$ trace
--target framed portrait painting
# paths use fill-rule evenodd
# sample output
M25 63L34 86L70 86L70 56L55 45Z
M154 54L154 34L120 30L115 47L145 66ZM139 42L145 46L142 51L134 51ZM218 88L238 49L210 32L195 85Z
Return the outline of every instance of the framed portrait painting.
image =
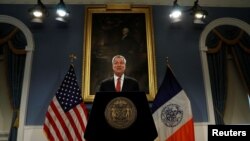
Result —
M147 96L148 101L153 101L155 96L157 87L156 80L155 60L152 23L151 18L151 7L147 6L134 6L123 4L125 5L111 5L99 6L90 6L86 7L85 25L84 34L83 64L82 83L82 91L84 102L93 102L95 94L98 90L100 82L106 78L113 76L112 61L113 56L118 55L123 55L127 61L125 74L138 80L140 89L140 91L145 91Z

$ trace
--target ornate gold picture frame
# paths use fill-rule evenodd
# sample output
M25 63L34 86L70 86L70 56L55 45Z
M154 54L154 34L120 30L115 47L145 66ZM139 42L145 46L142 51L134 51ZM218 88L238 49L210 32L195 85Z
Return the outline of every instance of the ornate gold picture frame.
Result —
M84 102L93 102L95 94L98 89L99 83L104 79L113 75L112 68L112 63L111 61L113 56L119 54L124 55L127 61L126 75L133 77L138 80L140 86L140 90L146 92L148 101L153 101L156 94L157 87L156 80L155 57L152 22L151 15L151 6L133 6L125 4L114 5L110 4L111 5L99 6L90 6L86 7L86 10L84 36L83 65L82 82L82 93ZM130 34L129 38L123 37L124 32Z

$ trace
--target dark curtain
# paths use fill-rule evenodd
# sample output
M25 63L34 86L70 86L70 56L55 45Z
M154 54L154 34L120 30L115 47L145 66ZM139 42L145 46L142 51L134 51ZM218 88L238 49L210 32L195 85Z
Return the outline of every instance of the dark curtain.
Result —
M17 140L17 136L19 120L19 114L20 104L22 89L24 70L25 65L26 53L25 48L27 44L26 39L24 35L19 29L8 24L0 24L1 29L0 44L1 49L2 47L3 53L4 55L7 60L7 71L10 95L10 98L11 104L13 108L13 114L11 126L8 140L11 141L15 141Z
M8 62L8 69L9 75L8 73L10 86L11 95L12 99L11 99L14 111L13 109L13 112L12 123L9 136L9 141L16 141L17 137L18 126L19 122L19 113L21 97L23 80L24 71L26 55L24 51L23 51L27 44L25 37L23 33L19 31L13 36L11 40L8 41L8 44L9 48L7 48ZM12 51L14 50L9 47L17 49L16 51Z
M212 94L215 114L215 118L216 124L224 124L223 118L224 118L225 105L227 96L227 65L226 67L227 61L227 56L228 54L232 55L234 61L242 79L243 84L249 92L250 82L250 59L249 55L250 51L249 46L249 36L243 30L239 28L234 26L224 25L225 26L220 26L213 29L208 35L206 42L206 46L208 47L207 56L208 64Z
M24 70L25 62L25 55L18 55L14 54L9 51L8 52L8 71L9 83L10 87L11 101L13 108L13 114L11 127L9 135L9 141L16 141L17 136L19 113L21 96L23 79Z
M217 124L224 124L223 119L223 114L226 97L226 92L227 94L226 87L226 60L225 62L226 56L226 49L224 46L221 50L216 53L211 54L207 54L207 58L209 67L209 71L211 87L212 91L213 102L215 114L215 119Z

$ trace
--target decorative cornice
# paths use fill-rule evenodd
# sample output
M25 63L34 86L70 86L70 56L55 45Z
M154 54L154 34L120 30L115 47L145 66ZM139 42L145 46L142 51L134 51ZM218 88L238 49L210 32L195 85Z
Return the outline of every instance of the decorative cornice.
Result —
M127 3L132 4L155 5L165 5L172 6L173 4L173 0L143 0L145 1L137 0L64 0L65 4L99 4L118 3ZM199 4L204 7L250 7L250 1L248 0L201 0L203 1L199 1ZM38 2L34 0L1 0L0 3L1 4L35 4ZM193 5L195 0L178 0L178 4L182 6L191 6ZM41 1L45 4L56 4L60 1L58 0L43 0Z

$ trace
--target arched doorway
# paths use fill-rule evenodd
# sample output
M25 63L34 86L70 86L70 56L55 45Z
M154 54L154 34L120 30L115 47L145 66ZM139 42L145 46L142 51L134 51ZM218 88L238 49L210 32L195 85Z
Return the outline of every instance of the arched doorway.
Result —
M209 120L211 123L224 124L231 124L228 122L226 123L224 122L226 113L226 106L228 102L230 89L230 85L229 80L232 75L232 67L230 70L230 57L233 56L234 62L234 67L238 66L237 67L237 74L235 78L242 77L239 79L242 83L242 89L244 86L245 92L246 102L248 102L249 90L248 84L249 74L246 72L242 72L247 70L245 67L243 70L242 66L244 67L243 63L239 63L243 58L239 57L238 51L235 50L235 48L245 50L240 52L245 52L248 54L249 50L249 44L250 26L245 22L238 19L232 18L221 18L213 21L206 26L201 35L200 40L200 51L202 62L204 81L208 107L209 115ZM226 49L224 51L220 51L221 55L213 56L207 54L217 53L222 48ZM230 36L229 39L223 37L221 33L217 31L220 30L226 34ZM246 44L248 44L247 47L243 44L242 45L243 40L248 40ZM246 54L245 61L249 60L249 55ZM209 37L213 41L209 45L208 41ZM218 69L211 69L211 65L215 64L214 67ZM213 44L214 48L211 47L211 44ZM227 61L221 61L225 59ZM217 84L215 89L215 83ZM240 93L238 90L236 93ZM211 61L213 58L214 62ZM218 73L220 69L220 74ZM211 35L215 34L216 36Z
M29 89L32 62L32 59L34 47L34 42L32 34L28 27L22 22L19 20L13 17L5 15L0 15L0 23L3 23L11 25L15 27L22 32L26 39L27 43L26 47L25 48L26 54L24 66L23 80L21 88L21 94L20 109L18 109L20 114L19 115L19 122L18 127L17 140L23 140L23 133L26 115L27 104Z

